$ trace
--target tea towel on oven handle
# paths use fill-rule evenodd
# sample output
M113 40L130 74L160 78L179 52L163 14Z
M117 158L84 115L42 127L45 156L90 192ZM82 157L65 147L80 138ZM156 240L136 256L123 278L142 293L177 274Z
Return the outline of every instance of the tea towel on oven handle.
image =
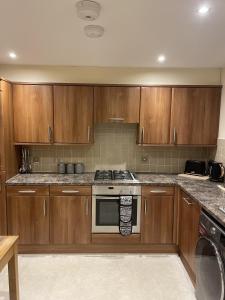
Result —
M120 219L119 230L121 235L126 236L131 234L132 232L132 211L133 197L131 196L120 196L120 205L119 210Z

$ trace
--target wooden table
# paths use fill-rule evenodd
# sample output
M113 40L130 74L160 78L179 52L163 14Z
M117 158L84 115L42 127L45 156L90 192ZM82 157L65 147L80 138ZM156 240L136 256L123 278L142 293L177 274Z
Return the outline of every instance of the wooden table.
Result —
M8 264L9 287L10 300L19 300L19 293L18 272L18 268L17 247L17 243L18 237L16 236L0 236L0 272L1 272L5 265Z

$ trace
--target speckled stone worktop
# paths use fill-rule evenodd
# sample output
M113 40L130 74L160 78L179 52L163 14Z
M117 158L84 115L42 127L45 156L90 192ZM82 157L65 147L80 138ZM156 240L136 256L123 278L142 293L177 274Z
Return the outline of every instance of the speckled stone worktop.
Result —
M136 180L132 181L94 181L94 173L86 173L84 174L67 175L51 174L24 174L22 175L18 174L7 181L7 185L47 185L51 184L58 185L72 185L70 184L79 185L116 185L161 185L159 186L170 185L178 186L190 196L198 202L206 210L222 224L225 226L225 214L219 210L219 206L225 206L225 192L218 187L218 183L202 180L204 181L179 177L175 175L168 175L140 173L136 175Z

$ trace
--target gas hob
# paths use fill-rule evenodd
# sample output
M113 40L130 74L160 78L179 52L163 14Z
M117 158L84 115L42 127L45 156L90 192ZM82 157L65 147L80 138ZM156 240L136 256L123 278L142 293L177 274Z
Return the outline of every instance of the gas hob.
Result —
M95 180L105 180L103 181L112 180L135 180L133 173L127 170L97 170L95 174Z

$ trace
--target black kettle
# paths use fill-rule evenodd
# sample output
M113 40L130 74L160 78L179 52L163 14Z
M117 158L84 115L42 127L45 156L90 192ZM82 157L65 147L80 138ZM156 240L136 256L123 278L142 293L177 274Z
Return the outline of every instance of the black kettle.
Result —
M209 178L211 181L220 182L224 182L225 169L222 163L217 162L213 161L210 161L209 164Z

